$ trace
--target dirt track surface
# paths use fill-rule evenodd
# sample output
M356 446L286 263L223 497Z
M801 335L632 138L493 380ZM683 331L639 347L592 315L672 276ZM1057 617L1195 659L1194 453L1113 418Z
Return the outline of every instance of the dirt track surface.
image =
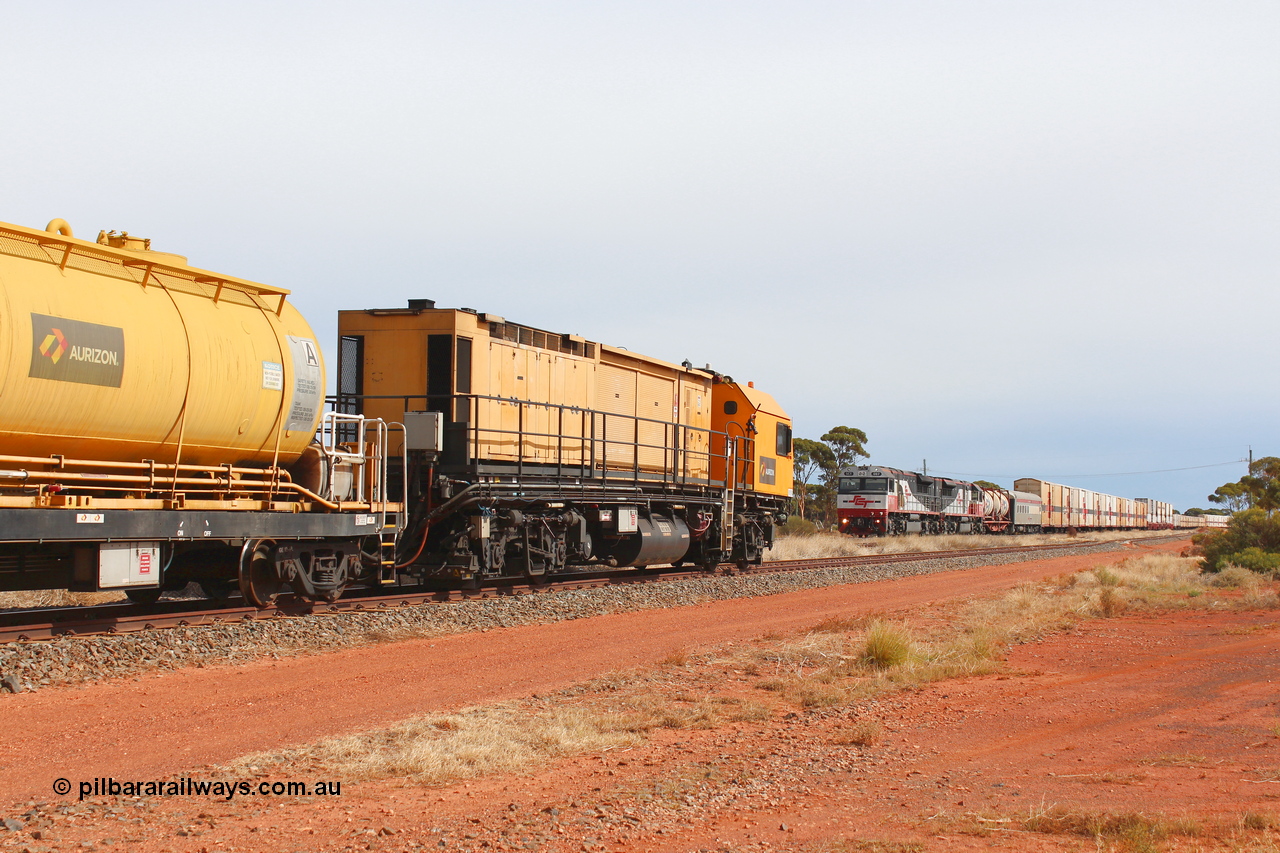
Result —
M567 759L527 775L495 777L441 789L396 780L345 785L341 798L153 799L139 821L132 806L67 818L33 838L28 829L0 834L0 848L62 849L107 840L145 850L397 849L696 850L844 849L838 844L911 842L921 849L1096 849L1088 838L1020 833L1009 818L1052 807L1188 815L1223 826L1248 810L1268 814L1280 810L1280 632L1274 612L1248 611L1088 621L1072 633L1016 649L1009 656L1013 674L946 682L833 711L696 731L666 731L631 751ZM923 609L950 599L994 593L1019 583L1119 561L1122 553L1069 557L904 579L349 650L330 655L187 671L110 684L5 697L0 706L0 800L17 817L28 800L75 803L48 790L54 779L143 778L189 775L252 751L308 742L327 734L367 729L412 715L550 692L608 672L655 664L676 651L719 646L809 627L830 617ZM845 736L854 721L880 721L886 734L872 746L850 746Z

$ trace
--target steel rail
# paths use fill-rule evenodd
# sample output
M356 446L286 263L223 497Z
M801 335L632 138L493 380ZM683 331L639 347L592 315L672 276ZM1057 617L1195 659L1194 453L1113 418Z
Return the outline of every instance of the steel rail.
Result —
M153 629L375 611L460 601L499 598L585 588L658 582L703 577L785 573L821 569L1014 554L1032 554L1036 552L1183 539L1185 535L1036 545L877 554L769 562L741 569L732 564L722 564L718 571L707 571L700 567L667 567L656 569L624 569L539 581L485 584L476 589L409 589L388 594L350 595L332 603L312 602L289 596L266 608L199 601L163 601L154 605L118 604L68 608L13 610L0 613L0 643L47 640L62 636L86 636L129 633Z

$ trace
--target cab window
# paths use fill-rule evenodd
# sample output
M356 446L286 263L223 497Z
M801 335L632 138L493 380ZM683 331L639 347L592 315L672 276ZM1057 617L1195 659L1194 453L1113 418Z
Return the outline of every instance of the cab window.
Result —
M792 450L792 429L789 423L778 422L777 426L776 445L776 452L778 455L787 456L791 454Z

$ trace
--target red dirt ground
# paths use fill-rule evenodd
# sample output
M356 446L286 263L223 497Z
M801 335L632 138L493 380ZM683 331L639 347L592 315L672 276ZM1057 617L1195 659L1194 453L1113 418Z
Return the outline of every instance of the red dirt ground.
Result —
M1130 551L1029 562L899 580L348 650L328 655L178 672L142 679L2 698L0 817L20 817L29 802L70 803L82 813L0 834L0 849L60 850L118 846L147 851L417 849L667 850L1093 850L1096 842L1081 835L1029 833L1018 819L1044 812L1133 813L1199 820L1201 835L1162 841L1173 849L1216 849L1246 812L1258 828L1280 809L1280 632L1275 611L1196 612L1087 621L1073 631L1010 652L1011 675L947 681L882 697L851 708L698 731L661 731L636 749L567 759L530 773L433 788L399 780L345 784L340 798L154 798L143 810L103 797L94 811L48 789L54 779L203 777L202 769L252 751L305 743L329 734L367 729L406 717L562 689L607 672L655 664L674 653L804 629L828 618L911 610L1119 561ZM870 747L848 744L852 724L870 718L884 725L884 735ZM1253 845L1280 838L1264 827L1242 835ZM1142 546L1176 553L1186 544Z

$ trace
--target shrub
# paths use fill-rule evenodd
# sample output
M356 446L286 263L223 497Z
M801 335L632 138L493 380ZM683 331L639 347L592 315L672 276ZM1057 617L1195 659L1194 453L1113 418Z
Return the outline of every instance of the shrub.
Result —
M1280 514L1269 516L1264 510L1253 509L1235 514L1225 530L1195 535L1194 541L1204 555L1202 569L1207 572L1218 572L1232 562L1231 556L1253 549L1271 554L1280 554Z
M797 515L788 516L788 520L777 528L779 534L791 536L811 536L818 532L817 525L813 522L802 518Z
M1226 556L1223 562L1263 574L1272 574L1280 570L1280 553L1272 553L1264 551L1257 547L1249 547L1240 551Z
M1120 584L1120 578L1116 573L1105 567L1098 567L1093 570L1096 579L1100 586L1105 587L1114 587Z
M1100 592L1098 609L1103 618L1110 618L1117 615L1125 610L1127 606L1127 602L1123 595L1117 592L1113 586L1105 586Z

